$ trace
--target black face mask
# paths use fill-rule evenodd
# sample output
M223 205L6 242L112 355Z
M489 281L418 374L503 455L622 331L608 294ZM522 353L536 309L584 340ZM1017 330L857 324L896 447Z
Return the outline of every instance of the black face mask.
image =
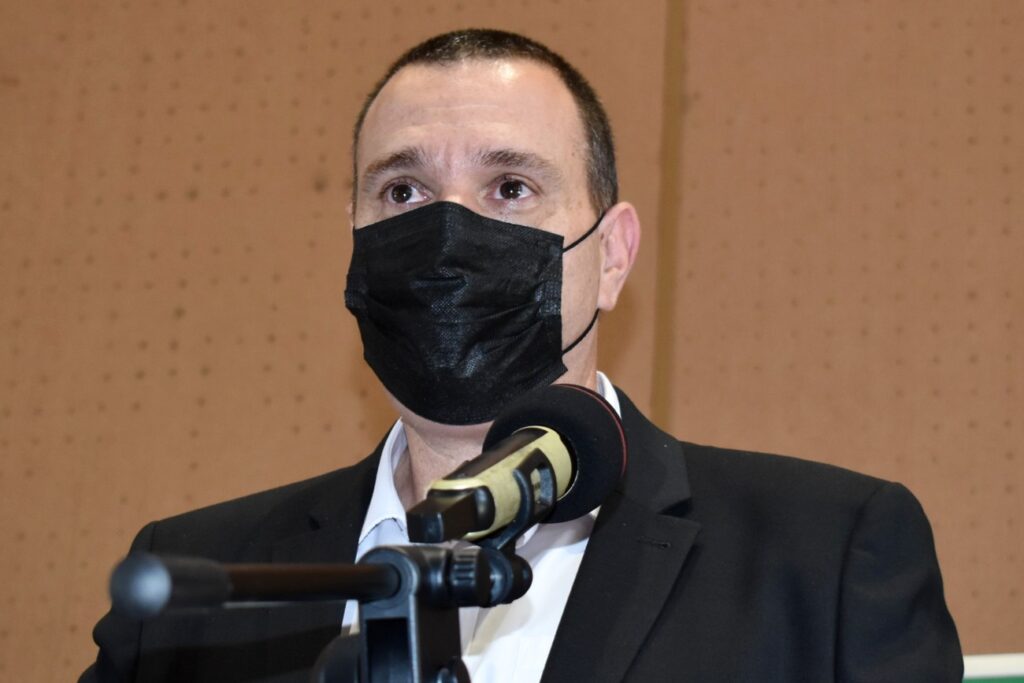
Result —
M354 243L345 296L346 307L356 316L364 347L364 358L390 393L416 414L436 422L455 425L476 424L492 420L506 403L530 390L550 384L567 370L561 358L589 333L597 319L597 312L581 335L563 350L561 340L562 255L597 230L601 218L581 237L563 250L564 237L546 231L483 217L456 203L436 202L354 231Z

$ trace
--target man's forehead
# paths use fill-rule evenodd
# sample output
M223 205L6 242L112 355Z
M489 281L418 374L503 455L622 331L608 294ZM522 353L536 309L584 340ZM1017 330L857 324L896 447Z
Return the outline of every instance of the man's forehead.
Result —
M400 69L383 87L368 108L360 140L402 124L415 123L422 126L426 123L462 125L467 120L520 117L521 124L558 125L569 127L582 134L582 123L576 101L556 71L548 65L525 58L497 59L472 58L458 62L434 64L411 64Z

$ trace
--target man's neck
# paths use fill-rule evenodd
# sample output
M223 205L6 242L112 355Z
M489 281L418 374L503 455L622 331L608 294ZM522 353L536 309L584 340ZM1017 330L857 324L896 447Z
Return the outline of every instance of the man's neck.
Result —
M406 422L405 431L408 446L395 472L395 486L403 506L407 509L424 498L431 483L447 475L464 462L479 455L489 424L475 425L441 433L425 433Z

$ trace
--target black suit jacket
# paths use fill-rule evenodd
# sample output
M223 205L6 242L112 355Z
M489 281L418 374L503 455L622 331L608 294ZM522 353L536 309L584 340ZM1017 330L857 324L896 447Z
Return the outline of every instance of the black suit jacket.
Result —
M962 658L955 627L946 607L930 527L916 499L902 486L826 465L777 456L722 450L680 442L657 429L619 392L630 451L626 478L602 507L553 644L543 678L544 683L586 681L752 682L756 681L960 683ZM338 633L342 607L335 604L223 611L170 617L140 625L108 613L93 632L100 649L97 663L83 675L82 681L301 681L322 648ZM345 562L352 561L380 455L380 446L372 456L348 469L150 524L137 537L132 549L209 557L223 562Z

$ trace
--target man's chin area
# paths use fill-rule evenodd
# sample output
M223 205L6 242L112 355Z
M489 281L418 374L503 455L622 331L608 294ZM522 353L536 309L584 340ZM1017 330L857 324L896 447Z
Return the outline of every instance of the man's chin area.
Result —
M417 414L403 404L389 392L385 390L386 394L405 425L412 428L422 434L430 434L450 438L478 438L482 441L493 421L467 425L454 425L437 422L424 417Z
M387 397L406 425L423 434L432 434L452 438L478 437L482 440L493 422L493 419L485 422L465 425L456 425L437 422L419 415L406 406L389 391L382 387ZM592 363L587 367L578 367L572 366L562 375L554 380L551 384L574 384L584 386L594 391L598 391L597 380L597 374Z

